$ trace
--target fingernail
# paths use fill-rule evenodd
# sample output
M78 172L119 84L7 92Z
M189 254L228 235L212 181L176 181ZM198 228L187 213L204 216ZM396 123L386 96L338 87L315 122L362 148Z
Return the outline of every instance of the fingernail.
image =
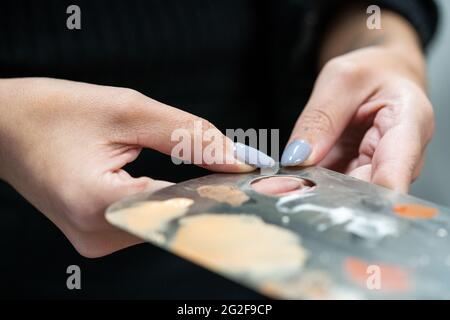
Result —
M237 159L251 165L255 166L259 168L271 167L275 164L275 160L264 153L256 149L241 143L234 143L235 150L235 154Z
M304 162L308 158L311 153L312 148L310 144L305 140L295 140L289 144L284 151L282 155L281 162L281 166L295 166L300 164Z

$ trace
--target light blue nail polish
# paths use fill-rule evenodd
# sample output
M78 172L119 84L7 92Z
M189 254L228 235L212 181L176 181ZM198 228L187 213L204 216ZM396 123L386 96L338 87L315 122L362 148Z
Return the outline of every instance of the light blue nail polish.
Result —
M255 166L259 168L271 167L275 164L275 160L264 153L256 149L241 143L235 143L235 154L237 159L248 164Z
M299 165L307 159L311 153L312 148L310 144L305 140L295 140L289 144L284 151L282 155L281 162L281 166L292 166Z

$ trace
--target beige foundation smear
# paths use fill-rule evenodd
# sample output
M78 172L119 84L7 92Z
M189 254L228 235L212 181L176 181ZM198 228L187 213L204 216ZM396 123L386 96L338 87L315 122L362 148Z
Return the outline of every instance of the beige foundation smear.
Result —
M212 199L219 202L226 203L232 206L239 206L243 203L249 200L249 197L242 191L235 186L225 185L206 185L198 188L197 189L198 194L202 197Z
M281 278L298 271L304 264L308 254L301 245L299 237L290 230L266 223L260 217L244 214L221 214L205 213L197 216L182 218L180 228L172 241L172 249L179 254L202 265L209 267L215 270L247 275L252 278L266 277L273 278Z
M115 224L125 225L127 229L145 238L154 238L151 233L163 231L166 226L170 221L183 215L187 212L189 208L194 202L193 200L186 198L175 198L163 201L146 201L137 203L135 206L120 210L115 211L106 215L107 220Z

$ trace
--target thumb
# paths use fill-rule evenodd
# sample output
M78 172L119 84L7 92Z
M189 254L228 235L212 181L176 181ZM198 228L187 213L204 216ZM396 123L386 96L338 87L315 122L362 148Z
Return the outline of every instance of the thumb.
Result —
M131 99L130 108L120 115L120 132L124 132L119 141L113 142L125 145L130 145L139 148L145 147L159 151L172 157L172 161L177 164L183 163L192 163L214 171L231 172L252 172L255 168L237 159L235 144L212 124L206 120L189 113L154 100L136 92Z

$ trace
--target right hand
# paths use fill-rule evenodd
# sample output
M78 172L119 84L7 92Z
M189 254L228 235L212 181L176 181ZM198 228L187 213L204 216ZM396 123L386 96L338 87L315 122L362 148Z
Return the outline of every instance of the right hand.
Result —
M154 180L148 177L133 178L121 168L136 159L142 148L150 148L169 155L175 143L170 140L173 129L184 128L193 131L193 121L201 121L204 129L215 128L208 122L193 115L151 99L131 89L95 85L62 80L42 78L0 79L0 177L11 185L39 210L58 226L80 254L89 257L98 257L140 242L140 240L109 225L104 218L104 210L111 203L128 195L144 191L158 190L171 184L169 182ZM252 167L238 161L228 164L203 165L211 170L229 172L252 171ZM226 139L224 155L234 157L230 141Z

